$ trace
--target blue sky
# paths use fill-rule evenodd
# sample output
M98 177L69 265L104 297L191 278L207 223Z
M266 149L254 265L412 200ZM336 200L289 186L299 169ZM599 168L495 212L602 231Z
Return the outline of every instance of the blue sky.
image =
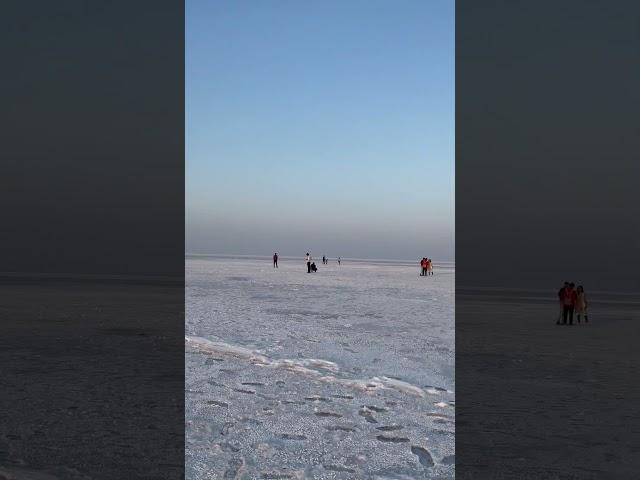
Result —
M186 0L186 251L192 253L263 254L303 255L306 251L342 257L410 259L427 255L440 260L454 260L454 91L455 85L454 2L445 0L403 1L230 1Z

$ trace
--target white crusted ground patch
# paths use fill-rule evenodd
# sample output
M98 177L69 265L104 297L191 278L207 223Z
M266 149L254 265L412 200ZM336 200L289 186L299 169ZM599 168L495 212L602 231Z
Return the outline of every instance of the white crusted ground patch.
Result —
M277 271L267 262L210 258L187 260L185 353L186 357L186 458L188 479L262 478L348 479L361 478L452 478L455 472L454 459L454 270L437 271L433 277L420 277L416 268L399 265L322 265L316 274L307 274L303 263L282 261Z

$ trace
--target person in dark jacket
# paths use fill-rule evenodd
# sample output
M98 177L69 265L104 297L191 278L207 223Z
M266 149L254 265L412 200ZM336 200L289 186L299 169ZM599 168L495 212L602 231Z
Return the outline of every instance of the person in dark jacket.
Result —
M278 268L278 255L276 251L273 256L273 266L274 268Z
M559 313L558 318L556 324L559 325L563 317L564 309L564 301L563 303L564 294L565 290L569 288L569 282L564 282L564 286L558 291L559 309Z

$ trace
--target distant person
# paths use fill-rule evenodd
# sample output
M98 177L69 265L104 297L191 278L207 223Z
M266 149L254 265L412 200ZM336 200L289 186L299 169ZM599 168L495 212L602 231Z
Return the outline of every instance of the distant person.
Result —
M433 264L431 259L429 257L427 260L427 275L433 275Z
M338 265L342 264L341 263L341 259L339 256L337 259Z
M565 290L569 288L569 282L564 282L564 283L563 287L558 291L559 309L558 321L555 323L559 325L563 317L564 311L564 298Z
M315 262L312 262L310 266L311 271L313 272L317 272L317 265L316 267Z
M421 271L420 276L426 276L427 268L426 261L426 257L423 257L420 262Z
M307 268L307 272L310 273L311 273L311 264L312 258L308 252L307 253L305 259L306 260Z
M276 251L273 256L273 264L274 268L278 268L278 255Z
M577 293L575 290L575 283L570 283L568 288L564 290L563 299L563 325L567 325L567 320L569 320L569 325L573 325L573 318L577 297Z
M322 261L322 263L325 264L326 262L326 258L323 254Z
M577 322L579 325L580 321L581 315L584 316L585 323L588 323L587 305L588 306L586 297L583 286L581 285L577 287L575 309L577 317Z

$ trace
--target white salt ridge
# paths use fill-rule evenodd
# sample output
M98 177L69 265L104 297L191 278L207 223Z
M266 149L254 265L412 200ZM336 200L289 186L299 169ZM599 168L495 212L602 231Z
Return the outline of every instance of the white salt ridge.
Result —
M423 397L427 394L436 395L440 393L434 389L423 390L423 389L407 382L400 380L386 377L382 377L382 381L387 387L395 389L400 391L417 395Z
M274 360L259 352L244 347L232 345L222 342L215 342L198 336L185 336L186 345L205 353L212 353L224 355L228 355L247 360L256 365L274 368L283 368L289 371L314 377L320 381L338 384L361 390L390 389L418 396L423 398L428 395L438 395L442 393L432 388L424 389L404 381L383 376L369 379L355 379L339 378L316 369L328 370L335 374L339 373L339 367L335 362L319 359L284 359Z
M235 356L243 359L265 363L269 361L267 357L257 352L244 347L236 346L221 342L215 342L201 337L191 336L185 336L185 341L186 345L203 352L225 354Z
M339 368L336 363L324 360L318 359L307 359L295 360L283 359L285 360L273 361L272 362L274 365L279 364L285 365L285 366L289 365L305 367L313 367L327 370L337 372Z

